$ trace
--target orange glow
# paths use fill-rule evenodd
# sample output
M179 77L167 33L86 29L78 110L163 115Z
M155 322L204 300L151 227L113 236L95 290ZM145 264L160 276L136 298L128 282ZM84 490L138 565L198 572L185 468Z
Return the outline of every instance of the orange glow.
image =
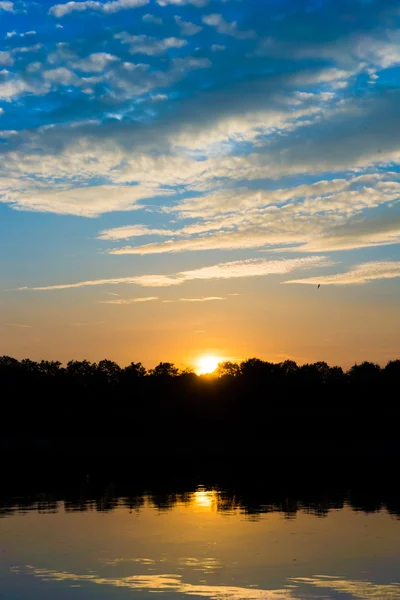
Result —
M215 491L207 491L200 487L193 495L194 504L197 508L206 509L211 509L216 496Z
M214 355L204 355L198 358L196 362L196 366L195 371L197 375L201 375L213 373L222 359Z

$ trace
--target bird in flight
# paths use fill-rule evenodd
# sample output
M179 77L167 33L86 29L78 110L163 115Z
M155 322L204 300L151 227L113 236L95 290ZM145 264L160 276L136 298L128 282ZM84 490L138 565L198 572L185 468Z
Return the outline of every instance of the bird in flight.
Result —
M319 289L320 288L320 284L319 283L317 289Z

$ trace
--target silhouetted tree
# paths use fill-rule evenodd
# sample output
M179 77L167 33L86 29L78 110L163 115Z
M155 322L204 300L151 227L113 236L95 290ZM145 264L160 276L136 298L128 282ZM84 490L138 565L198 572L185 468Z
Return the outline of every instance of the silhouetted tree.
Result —
M240 367L237 363L229 361L226 361L219 363L217 368L215 372L215 374L219 377L227 376L236 377L241 374L240 373Z
M146 374L146 370L142 363L140 362L136 363L132 362L122 371L124 375L129 377L130 378L144 377Z
M359 365L354 365L348 372L349 379L351 383L360 384L365 386L374 385L378 384L380 378L381 370L380 366L374 363L366 361Z
M96 367L96 372L103 377L106 382L110 384L114 384L118 383L121 372L120 366L116 363L112 361L104 359L99 362Z
M161 377L175 377L179 375L179 370L173 363L165 362L160 362L155 368L150 370L149 373L150 376Z

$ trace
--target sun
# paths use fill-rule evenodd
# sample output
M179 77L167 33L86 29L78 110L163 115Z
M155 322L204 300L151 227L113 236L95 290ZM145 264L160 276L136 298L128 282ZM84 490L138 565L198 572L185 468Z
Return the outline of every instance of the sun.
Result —
M196 367L195 372L199 375L209 374L215 371L218 365L221 360L220 358L214 355L203 355L197 359L196 363Z

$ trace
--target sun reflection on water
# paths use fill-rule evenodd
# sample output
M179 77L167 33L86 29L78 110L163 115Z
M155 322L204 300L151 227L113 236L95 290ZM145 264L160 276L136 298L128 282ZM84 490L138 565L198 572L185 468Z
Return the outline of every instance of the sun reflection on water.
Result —
M192 501L195 508L200 509L207 510L211 510L215 504L217 499L217 493L213 490L206 490L200 486L193 494Z

